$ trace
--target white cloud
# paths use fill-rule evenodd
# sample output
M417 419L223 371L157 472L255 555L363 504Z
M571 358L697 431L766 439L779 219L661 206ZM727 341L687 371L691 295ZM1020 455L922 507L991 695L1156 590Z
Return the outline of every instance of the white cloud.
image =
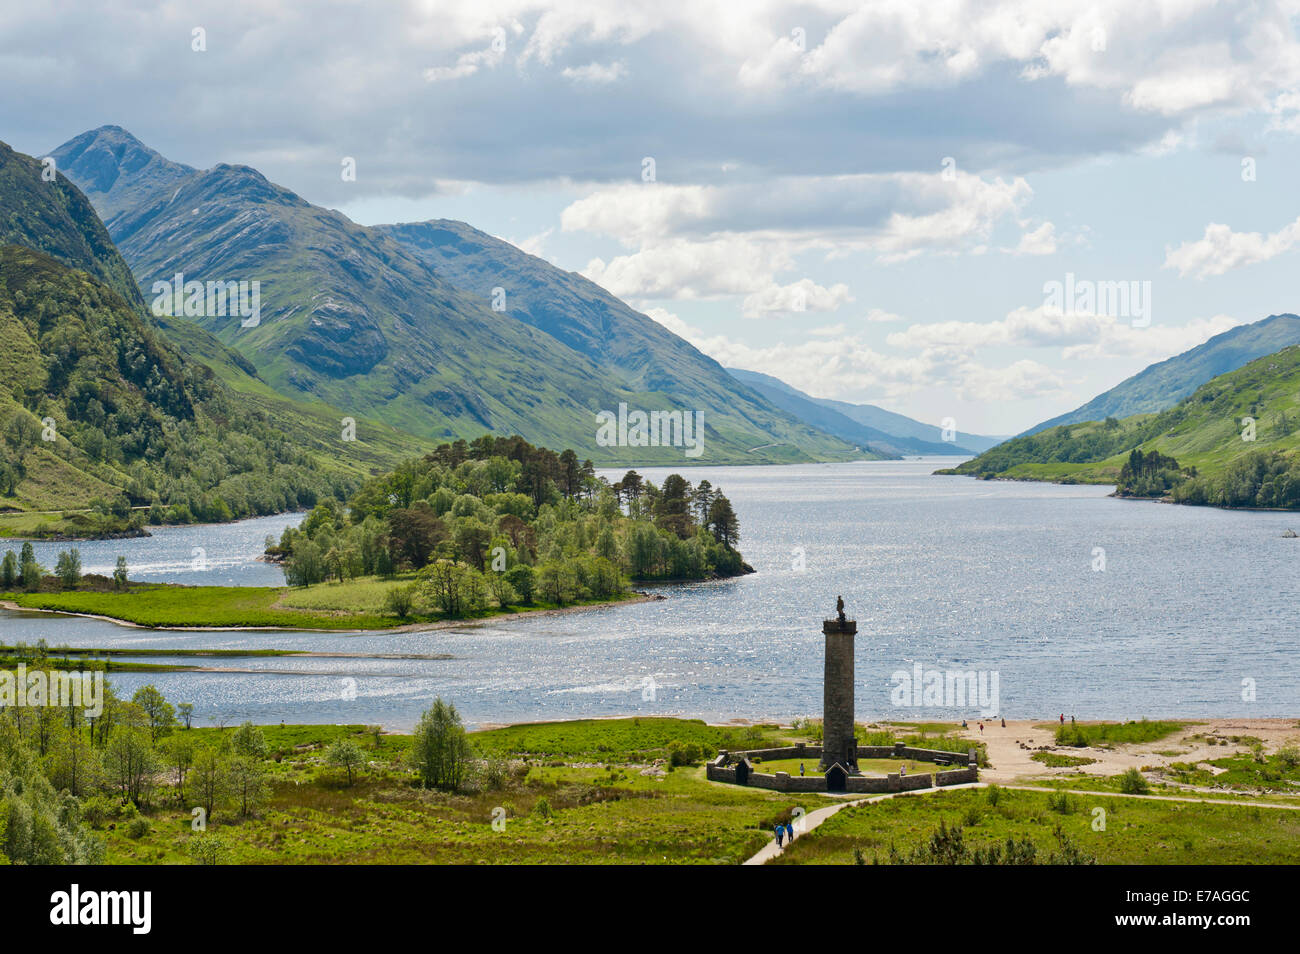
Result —
M1023 233L1015 251L1016 254L1025 255L1047 255L1054 254L1057 250L1057 243L1054 224L1050 222L1045 222L1035 230Z
M1191 276L1200 279L1223 274L1233 269L1266 261L1287 251L1300 240L1300 218L1267 236L1257 232L1234 232L1226 224L1210 223L1201 239L1182 243L1177 249L1166 250L1165 267L1177 269L1181 277Z
M500 63L503 57L501 53L490 48L461 54L457 59L455 65L447 67L432 67L425 70L423 75L427 82L440 82L460 79L472 76L483 66L494 67Z
M816 334L805 341L758 347L721 335L709 335L662 308L649 309L648 315L724 365L770 374L815 397L861 400L869 398L902 401L916 394L947 390L962 401L998 402L1063 396L1064 384L1059 374L1035 361L1022 359L1003 367L991 367L942 349L928 349L918 355L904 357L882 354L857 335Z
M1285 3L1132 2L1128 0L1009 0L1002 2L963 0L918 5L908 0L864 4L844 4L821 42L802 52L782 28L772 23L763 52L749 55L737 71L741 84L768 90L790 84L811 85L875 98L906 88L949 88L1008 64L1019 65L1021 79L1030 82L1059 77L1068 86L1118 92L1133 110L1179 116L1212 107L1258 106L1268 91L1296 83L1299 64L1290 18L1294 11Z
M580 67L565 67L560 74L565 78L581 84L602 85L613 83L627 75L627 66L621 61L615 61L608 64L593 62Z
M792 268L794 263L788 252L778 247L755 242L740 236L725 236L700 242L676 239L656 244L634 254L615 257L607 262L599 258L590 261L582 274L620 298L703 299L732 295L745 295L770 284L774 273Z
M1066 313L1040 306L1036 308L1017 308L1001 320L986 322L955 321L913 325L905 330L890 334L886 340L890 346L906 350L940 350L969 355L986 348L1007 347L1032 348L1060 348L1063 359L1090 359L1120 357L1159 359L1183 352L1240 323L1234 317L1223 315L1194 320L1179 326L1155 324L1135 328L1131 322L1105 315Z
M784 286L773 283L760 291L747 296L742 303L742 315L751 318L767 315L789 315L807 312L833 312L852 299L847 284L839 283L826 289L808 278Z
M690 299L730 294L749 295L745 313L757 313L782 284L776 275L793 268L796 256L809 252L834 257L853 252L874 253L883 263L904 260L926 251L979 254L998 223L1017 214L1033 193L1024 179L988 181L963 172L948 182L938 174L896 173L824 177L786 177L765 183L713 186L644 183L600 188L567 206L561 214L561 229L611 237L633 251L609 261L594 258L582 273L620 297L660 297Z

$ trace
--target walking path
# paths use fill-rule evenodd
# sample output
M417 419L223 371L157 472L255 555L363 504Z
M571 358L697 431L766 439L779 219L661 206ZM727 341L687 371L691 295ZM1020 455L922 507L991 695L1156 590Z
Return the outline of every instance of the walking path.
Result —
M817 827L840 810L848 807L880 801L891 798L910 795L917 795L935 791L949 791L958 789L984 787L986 783L975 782L946 786L939 789L921 789L909 792L895 792L847 801L817 809L804 815L800 827L803 829L796 834L796 840ZM791 841L787 841L779 848L774 838L757 853L742 864L749 865L761 865L781 854Z
M1062 789L1038 786L1000 784L1000 788L1040 792L1065 792L1081 796L1112 797L1236 806L1260 807L1287 810L1300 810L1300 804L1288 804L1181 796L1129 794L1088 790ZM974 782L936 788L922 789L909 792L896 792L848 801L818 809L803 816L803 830L795 838L803 836L844 808L870 803L901 796L920 796L966 788L988 788L989 782ZM742 864L749 865L762 865L781 854L792 842L787 840L780 848L773 839L758 852Z

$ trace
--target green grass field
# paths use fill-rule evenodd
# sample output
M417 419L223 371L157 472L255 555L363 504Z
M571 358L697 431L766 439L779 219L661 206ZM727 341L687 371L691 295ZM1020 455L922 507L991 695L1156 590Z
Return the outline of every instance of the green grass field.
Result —
M217 628L286 628L308 630L383 630L412 624L444 621L443 616L413 616L402 620L381 611L383 594L400 581L384 581L373 577L301 587L238 587L132 584L129 590L118 592L77 591L0 593L0 597L24 608L97 615L149 627ZM486 610L466 620L485 619L504 614L557 609L555 604L539 602L528 606ZM593 600L571 605L594 606L637 598L632 592L604 600Z
M796 803L780 794L706 783L701 766L641 774L640 764L666 756L669 741L729 742L741 731L674 719L625 719L513 726L471 734L475 747L487 755L533 754L527 766L517 760L499 789L478 785L465 793L449 794L418 789L400 759L410 738L387 735L376 738L359 726L269 726L263 730L273 763L271 798L255 818L241 819L231 810L215 812L207 834L221 840L224 862L270 864L563 863L586 864L739 863L764 846L776 821L789 821ZM148 832L132 838L128 825L113 818L98 825L107 842L109 864L188 864L192 819L187 802L169 797L148 815ZM351 788L339 771L323 764L321 747L344 736L359 740L371 765ZM810 810L825 802L819 796L804 796L799 806ZM194 729L196 735L210 740L225 729ZM601 765L586 764L602 753Z
M702 766L668 768L669 745L690 742L713 748L744 743L780 744L787 736L775 728L709 726L699 721L654 718L528 724L475 732L469 736L480 756L505 760L495 783L481 773L459 794L418 789L404 760L410 737L378 734L362 726L264 726L271 789L267 800L254 816L242 819L230 805L218 808L203 835L192 832L190 806L170 785L156 792L144 825L128 824L130 813L95 820L106 842L109 864L189 863L194 838L216 839L224 862L268 864L561 863L740 863L769 842L773 825L834 801L821 795L790 795L707 782ZM776 863L846 864L886 857L891 844L903 852L928 839L939 823L962 827L965 842L975 846L1027 837L1045 854L1055 846L1057 824L1084 854L1106 864L1291 863L1300 844L1300 813L1247 803L1201 804L1082 794L982 788L930 791L845 809L798 840ZM344 737L358 741L368 762L353 785L324 759L324 746ZM214 741L230 729L191 729L197 740ZM1095 830L1096 808L1105 809L1105 831Z
M1046 793L1000 789L993 805L988 789L968 789L899 797L845 809L799 840L774 863L787 864L854 864L856 850L867 863L886 859L891 843L902 852L926 840L940 824L961 826L967 844L983 845L1028 837L1044 855L1056 846L1055 826L1100 864L1292 864L1300 842L1300 812L1247 805L1165 802L1146 799L1068 795L1063 802ZM1095 809L1104 809L1105 830L1094 830Z

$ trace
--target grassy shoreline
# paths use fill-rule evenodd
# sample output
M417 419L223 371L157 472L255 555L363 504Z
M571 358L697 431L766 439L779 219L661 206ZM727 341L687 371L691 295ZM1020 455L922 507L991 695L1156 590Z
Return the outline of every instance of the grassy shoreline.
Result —
M563 606L539 601L532 605L488 609L466 617L418 616L399 619L367 604L359 611L346 585L320 584L303 588L277 587L195 587L166 584L134 584L124 592L71 591L51 593L0 593L0 607L16 611L45 612L105 620L127 626L166 630L199 631L252 630L302 632L324 631L389 632L411 632L538 615L565 613L607 606L649 601L660 598L632 591L606 599L581 601ZM304 605L322 593L327 597L314 605ZM338 587L343 593L329 594L330 587Z

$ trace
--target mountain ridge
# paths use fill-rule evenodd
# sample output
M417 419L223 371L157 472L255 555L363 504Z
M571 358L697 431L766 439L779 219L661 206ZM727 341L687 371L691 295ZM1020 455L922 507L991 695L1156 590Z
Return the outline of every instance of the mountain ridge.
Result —
M1058 425L1162 411L1186 397L1207 381L1292 344L1300 343L1300 317L1290 313L1278 313L1251 323L1239 325L1212 337L1198 346L1151 365L1072 411L1036 425L1016 436L1028 436Z
M928 425L872 405L858 405L840 401L814 398L773 376L737 368L727 368L728 372L800 418L845 440L871 446L889 455L900 456L907 454L936 456L973 455L1000 442L999 438L960 434L955 442L942 441L942 428Z
M605 464L756 462L852 459L851 446L790 416L727 376L722 367L614 298L596 287L564 288L565 301L582 299L608 317L598 340L578 341L594 324L496 311L482 291L460 289L429 263L438 257L396 239L391 227L362 227L336 211L320 208L247 166L221 164L203 172L165 159L118 127L105 127L78 136L52 152L66 174L87 184L91 201L111 217L111 230L142 289L177 274L199 281L259 280L262 320L253 328L217 315L185 315L250 360L263 380L285 395L309 396L434 440L517 433L540 445L573 447L583 456ZM623 404L648 410L678 408L703 411L707 451L698 461L684 460L680 448L608 448L597 443L596 414ZM510 261L528 269L538 285L559 281L548 264L527 262L511 246ZM116 160L146 171L143 183L104 168Z

